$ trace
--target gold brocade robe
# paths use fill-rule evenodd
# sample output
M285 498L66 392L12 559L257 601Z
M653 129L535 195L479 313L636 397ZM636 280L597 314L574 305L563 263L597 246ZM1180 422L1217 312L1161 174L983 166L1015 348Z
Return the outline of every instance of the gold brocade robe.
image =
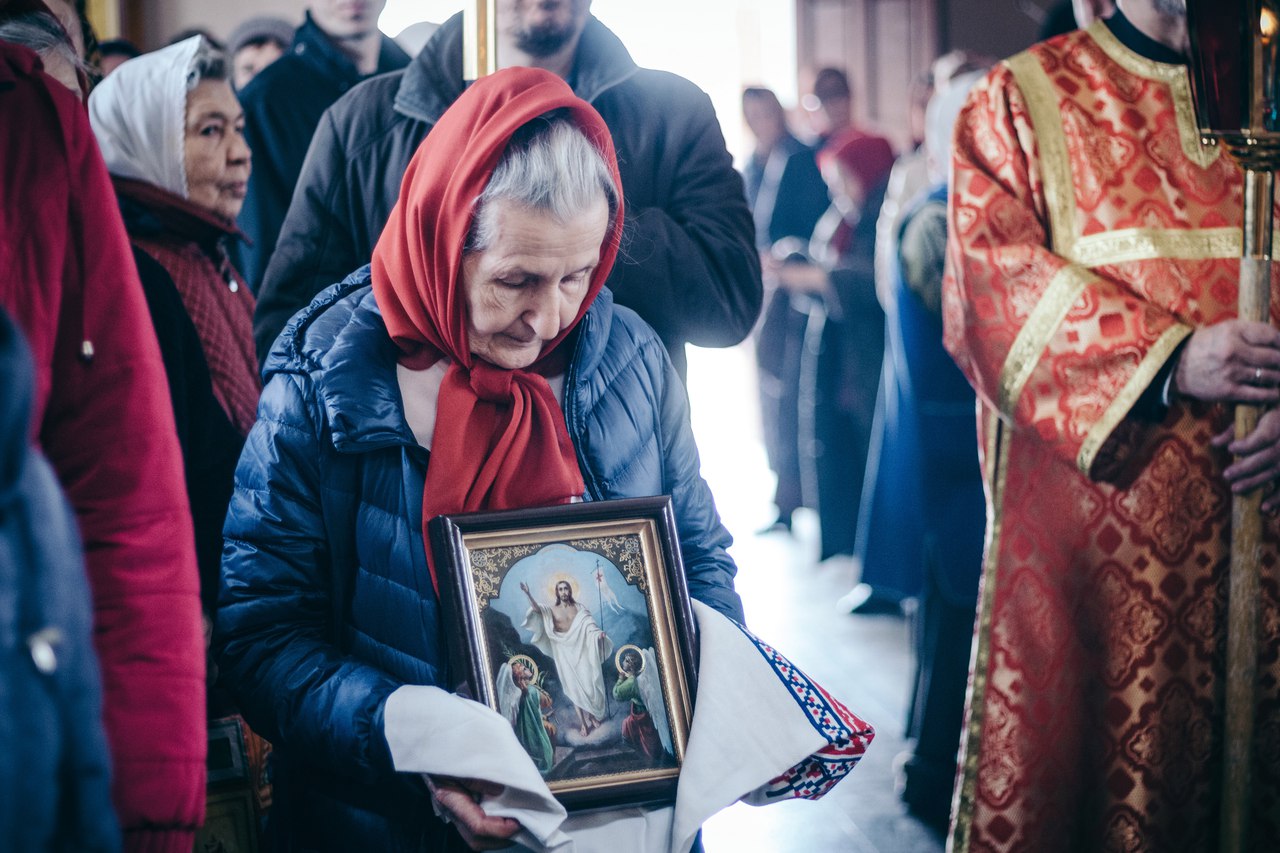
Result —
M1210 851L1217 848L1230 495L1221 474L1230 459L1209 442L1231 419L1226 407L1176 400L1165 415L1159 406L1134 408L1171 355L1192 330L1235 316L1242 216L1242 173L1224 154L1199 144L1185 68L1149 61L1128 50L1101 24L1034 47L1002 64L975 90L957 124L945 304L946 344L977 390L990 520L952 845L954 850L1085 851ZM1265 520L1252 832L1257 849L1272 849L1280 835L1280 734L1277 521Z

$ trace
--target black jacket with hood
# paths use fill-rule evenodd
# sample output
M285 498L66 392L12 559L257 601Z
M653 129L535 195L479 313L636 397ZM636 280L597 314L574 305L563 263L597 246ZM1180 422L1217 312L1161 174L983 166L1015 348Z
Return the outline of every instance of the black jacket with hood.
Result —
M261 71L239 94L245 113L245 136L254 156L245 203L237 222L249 240L241 249L241 269L253 291L258 292L288 209L312 137L325 110L347 92L367 78L361 75L354 62L326 35L308 14L287 53ZM376 75L406 68L411 58L390 39L382 37Z
M637 67L618 38L592 16L582 34L570 83L576 94L597 108L613 134L625 196L627 225L619 258L607 282L618 302L637 311L657 331L683 377L686 342L702 346L728 346L740 342L754 326L762 301L761 272L742 182L727 151L710 99L692 83L674 74ZM263 358L286 322L318 292L369 261L374 246L398 196L402 176L414 152L444 111L463 92L461 15L446 20L408 69L367 80L335 103L321 118L260 292L254 326L258 355Z

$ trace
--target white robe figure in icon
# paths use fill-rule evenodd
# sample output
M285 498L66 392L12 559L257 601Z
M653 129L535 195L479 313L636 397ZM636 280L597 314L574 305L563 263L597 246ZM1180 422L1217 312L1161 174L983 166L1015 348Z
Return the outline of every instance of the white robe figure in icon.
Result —
M586 608L575 600L572 586L568 579L562 578L555 583L556 602L551 606L541 605L533 597L527 584L522 582L520 586L531 603L523 627L532 633L531 642L554 660L562 689L577 710L579 721L579 732L585 737L600 726L607 713L607 701L601 663L612 653L613 644Z

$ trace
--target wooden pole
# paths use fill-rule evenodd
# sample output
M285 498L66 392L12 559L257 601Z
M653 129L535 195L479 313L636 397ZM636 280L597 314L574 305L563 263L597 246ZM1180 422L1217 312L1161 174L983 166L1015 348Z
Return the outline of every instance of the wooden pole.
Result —
M1222 853L1243 853L1248 842L1248 820L1251 792L1251 767L1259 636L1258 594L1262 523L1261 509L1262 489L1233 496L1231 557L1228 592L1228 606L1224 767L1220 845ZM1268 169L1246 168L1243 247L1239 278L1239 319L1270 322L1271 258L1274 173ZM1240 404L1235 411L1236 438L1242 438L1255 431L1262 407Z

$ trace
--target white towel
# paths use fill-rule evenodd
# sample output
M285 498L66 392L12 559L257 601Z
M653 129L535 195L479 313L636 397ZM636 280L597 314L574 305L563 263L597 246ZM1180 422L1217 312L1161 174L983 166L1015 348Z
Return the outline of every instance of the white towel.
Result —
M513 818L521 824L516 849L552 853L609 849L613 853L687 853L700 826L715 813L740 799L756 805L794 797L818 799L854 767L873 737L873 730L766 644L707 606L693 602L700 634L700 658L695 711L674 807L655 809L630 808L565 815L504 718L487 707L432 687L408 686L396 690L386 702L385 731L397 771L489 780L505 786L503 793L480 800L488 815Z

